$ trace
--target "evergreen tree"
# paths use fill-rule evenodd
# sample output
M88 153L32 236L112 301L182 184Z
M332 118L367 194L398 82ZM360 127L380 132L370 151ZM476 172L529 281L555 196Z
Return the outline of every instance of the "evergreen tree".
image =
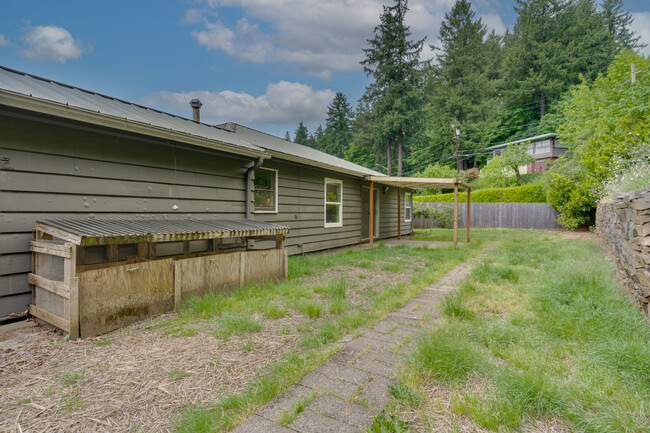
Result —
M363 48L366 58L361 62L367 75L374 77L374 82L367 87L364 98L372 104L374 113L376 138L386 143L386 152L388 175L392 174L392 142L397 143L398 159L397 175L402 176L403 146L415 138L421 113L422 96L419 90L422 64L420 58L424 40L414 41L410 39L411 35L410 27L405 25L405 15L408 10L407 0L395 0L393 6L384 6L379 25L374 28L374 38L368 40L369 48Z
M287 141L291 141L291 139L289 131L286 131L284 139Z
M320 126L320 123L316 130L314 135L317 143L323 138L324 132L321 124Z
M351 120L352 122L352 110L345 96L342 92L337 92L332 102L328 107L325 133L322 141L319 145L319 149L325 152L338 157L343 157L345 152L350 146L352 139Z
M635 36L634 32L629 28L633 21L630 11L623 11L623 0L603 0L602 7L602 14L604 18L606 27L610 34L614 36L618 50L625 48L633 50L647 46L639 42L641 36Z
M468 0L457 0L449 13L446 13L440 28L439 45L431 48L438 50L436 66L432 67L429 76L427 115L427 134L429 139L423 148L414 151L411 157L420 161L436 159L454 152L453 131L450 125L456 121L462 137L460 149L482 147L484 131L491 129L498 107L497 91L500 77L501 57L501 39L494 31L487 37L487 29L479 17L477 20Z
M376 129L374 113L369 101L362 98L357 105L352 123L352 128L353 136L351 144L344 154L345 159L360 165L373 169L377 169L377 164L386 164L384 152L385 148L379 141L375 139L377 135L375 131Z
M304 125L302 121L300 121L298 126L294 133L294 142L299 144L308 145L309 139L309 133L308 128Z

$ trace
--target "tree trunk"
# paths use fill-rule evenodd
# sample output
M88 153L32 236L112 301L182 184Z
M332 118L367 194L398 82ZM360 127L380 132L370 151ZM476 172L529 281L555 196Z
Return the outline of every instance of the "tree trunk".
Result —
M398 161L397 176L400 177L402 176L402 156L403 152L402 143L402 138L403 136L401 128L399 133L398 150Z
M540 92L540 120L544 117L545 113L545 96L544 92Z
M512 166L513 170L514 170L516 175L517 181L519 184L523 184L523 180L520 173L519 168L518 166Z
M392 159L391 144L391 140L390 136L387 140L387 174L388 176L392 176Z

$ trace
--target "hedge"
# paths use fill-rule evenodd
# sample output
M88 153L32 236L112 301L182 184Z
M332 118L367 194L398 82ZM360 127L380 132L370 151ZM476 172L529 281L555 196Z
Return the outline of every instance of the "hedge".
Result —
M471 202L484 203L504 202L515 203L541 203L546 202L546 194L543 186L539 184L531 184L515 187L497 188L481 189L472 191L471 198ZM412 197L415 202L427 203L454 202L454 193L419 196ZM459 193L459 202L467 202L467 192L463 191Z

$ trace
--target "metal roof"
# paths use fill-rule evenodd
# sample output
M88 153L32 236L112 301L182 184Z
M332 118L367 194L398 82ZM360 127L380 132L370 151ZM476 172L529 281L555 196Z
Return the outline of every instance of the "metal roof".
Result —
M216 127L115 98L0 66L0 105L5 105L120 129L174 140L191 144L240 154L261 156L267 154L264 150L246 141L232 132Z
M426 188L453 189L455 185L465 189L471 189L470 185L455 178L430 178L408 177L384 176L368 176L366 179L377 183L397 187L417 189Z
M559 135L556 133L548 133L542 135L530 137L514 141L499 144L485 148L488 150L492 149L496 149L508 146L512 144L517 144L525 142L533 142L556 137Z
M288 233L290 227L250 220L198 219L106 219L80 218L78 219L47 219L37 221L35 229L72 243L79 245L94 245L174 241L244 237L266 236Z
M358 176L385 176L381 173L367 168L323 152L307 146L296 143L237 124L233 124L235 133L244 140L268 151L273 158L284 159L302 163L313 166ZM219 127L224 127L228 124L223 124Z

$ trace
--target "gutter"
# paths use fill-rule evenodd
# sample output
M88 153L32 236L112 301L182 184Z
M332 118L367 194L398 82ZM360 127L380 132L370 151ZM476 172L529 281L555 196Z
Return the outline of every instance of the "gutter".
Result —
M246 172L244 182L245 180L245 216L246 220L250 219L251 212L250 209L250 176L252 172L261 166L264 160L264 157L259 157L256 163L255 161L252 166L248 168Z

